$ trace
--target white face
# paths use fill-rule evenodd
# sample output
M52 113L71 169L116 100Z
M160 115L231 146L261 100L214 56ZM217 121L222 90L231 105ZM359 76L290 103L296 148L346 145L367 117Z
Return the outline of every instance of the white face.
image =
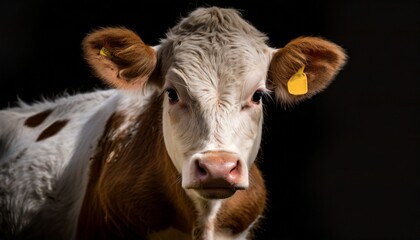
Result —
M206 198L223 198L231 196L238 189L247 188L249 183L248 172L258 153L261 137L263 118L262 96L268 92L266 88L266 76L270 56L268 51L259 51L253 50L245 56L236 56L242 60L230 59L222 60L216 57L201 58L198 65L194 64L194 56L185 56L178 52L178 57L167 72L164 86L166 93L163 106L163 130L166 147L174 165L182 176L182 186L186 189L191 189L200 196Z

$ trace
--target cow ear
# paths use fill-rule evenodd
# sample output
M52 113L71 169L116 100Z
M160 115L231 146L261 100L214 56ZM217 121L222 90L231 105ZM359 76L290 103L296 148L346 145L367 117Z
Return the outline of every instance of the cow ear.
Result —
M339 46L329 41L316 37L301 37L291 41L283 48L276 50L273 55L269 68L269 85L275 93L278 101L283 105L290 105L309 98L326 88L330 83L338 72L345 64L347 57L345 51Z
M84 56L88 63L92 68L98 77L102 79L112 86L126 89L142 87L146 82L156 66L157 59L155 50L150 46L146 45L136 33L128 29L127 28L103 28L92 32L85 37L82 43Z

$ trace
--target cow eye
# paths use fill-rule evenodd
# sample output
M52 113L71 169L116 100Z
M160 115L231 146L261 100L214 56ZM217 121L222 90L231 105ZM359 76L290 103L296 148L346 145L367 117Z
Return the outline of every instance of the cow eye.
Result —
M167 88L166 91L167 94L169 99L169 102L173 104L174 103L178 102L179 100L178 94L177 93L175 89L171 88Z
M255 103L260 103L260 102L262 99L263 95L263 91L262 90L258 90L256 91L255 91L252 97L252 101Z

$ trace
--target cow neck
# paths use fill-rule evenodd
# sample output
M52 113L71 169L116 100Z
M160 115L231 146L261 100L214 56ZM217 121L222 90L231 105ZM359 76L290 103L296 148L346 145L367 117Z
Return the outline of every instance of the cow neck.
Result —
M89 181L79 220L78 235L84 238L93 237L128 237L136 235L145 236L151 232L173 227L184 232L190 232L195 218L195 212L193 205L181 186L181 178L171 161L164 145L162 129L162 106L163 96L156 94L151 97L149 102L145 108L130 125L137 127L132 131L116 131L127 119L123 112L116 112L109 119L91 163Z

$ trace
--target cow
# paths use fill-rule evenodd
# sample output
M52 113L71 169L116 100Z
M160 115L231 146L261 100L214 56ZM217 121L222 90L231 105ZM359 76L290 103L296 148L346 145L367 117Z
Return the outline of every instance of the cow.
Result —
M146 45L134 31L123 27L105 27L92 30L82 41L83 55L96 76L111 86L86 93L67 94L29 104L21 102L16 106L0 111L0 231L3 239L247 239L251 238L266 210L267 195L263 177L257 165L263 124L263 98L275 95L275 100L282 105L289 106L310 98L327 87L345 64L347 56L343 48L323 38L311 36L297 37L281 49L268 46L268 37L242 18L239 10L214 7L199 7L180 20L156 46Z

